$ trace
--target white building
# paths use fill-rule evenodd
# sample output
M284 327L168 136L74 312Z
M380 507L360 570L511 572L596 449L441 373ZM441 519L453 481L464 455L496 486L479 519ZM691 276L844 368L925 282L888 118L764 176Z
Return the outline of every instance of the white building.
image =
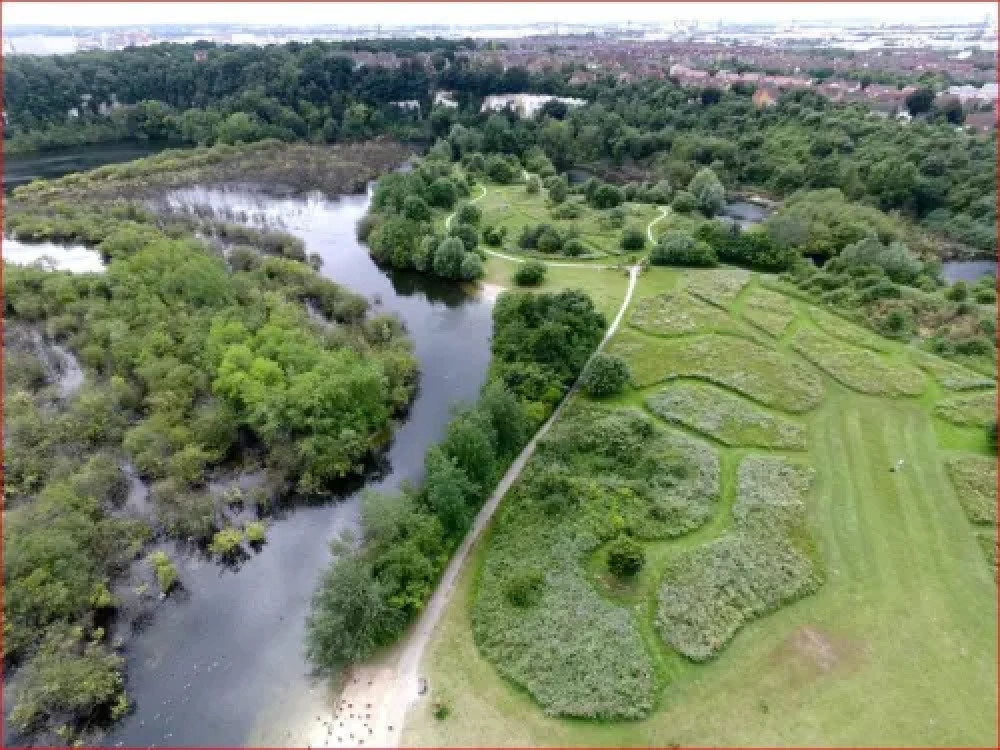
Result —
M562 102L569 107L576 107L585 104L587 100L581 99L533 94L506 94L502 95L493 95L485 97L480 111L500 111L510 108L522 117L534 117L548 101L555 100Z
M391 104L399 108L407 111L420 109L420 101L413 99L411 100L392 101Z
M996 101L998 97L998 84L994 83L988 83L979 88L967 85L959 86L951 86L947 91L948 94L957 97L963 104L969 100L978 99L986 101Z
M453 97L453 92L449 91L442 91L444 90L435 92L433 103L435 105L439 105L451 108L457 108L458 104Z

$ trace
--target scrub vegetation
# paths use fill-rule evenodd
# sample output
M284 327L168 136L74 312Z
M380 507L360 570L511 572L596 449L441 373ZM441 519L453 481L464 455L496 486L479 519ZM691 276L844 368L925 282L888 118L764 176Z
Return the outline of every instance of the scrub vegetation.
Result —
M716 309L736 321L756 295L761 309L782 310L789 328L768 343L692 330L668 337L638 331L636 321L647 326L669 290L674 296L718 272L653 270L641 278L629 322L608 345L632 371L632 386L609 401L576 395L500 506L426 653L421 671L456 698L447 728L418 704L408 716L405 744L496 742L595 745L806 744L817 741L814 725L840 727L823 738L842 743L975 742L994 733L992 714L970 706L996 683L994 660L938 654L936 643L949 637L995 654L995 463L978 428L933 429L935 407L952 397L928 387L923 372L965 373L965 369L888 337L865 349L832 334L828 313L772 286L760 295L765 279L750 275ZM902 675L920 681L930 668L935 694L968 720L959 726L926 722L938 712ZM660 435L688 442L682 460L648 473L631 473L665 454ZM928 614L946 606L955 618L897 617L914 607L914 590L922 590ZM671 497L671 522L654 524L647 498ZM874 690L885 708L877 721L857 721ZM869 364L892 385L876 387L858 376ZM709 484L697 480L706 461L717 467ZM673 484L658 484L645 477L671 477ZM796 348L801 347L823 364L817 367ZM705 492L684 492L691 481Z
M371 312L367 300L316 273L295 237L240 227L241 252L225 253L226 244L194 237L194 224L134 201L111 198L201 179L206 168L227 176L244 173L247 159L278 159L261 144L253 149L226 147L159 157L18 188L5 215L5 231L23 238L79 242L97 249L108 267L101 273L75 273L9 265L4 268L5 362L5 389L4 658L11 680L11 727L22 733L61 727L65 739L127 709L121 660L105 628L123 602L113 590L154 537L180 537L231 562L242 551L243 532L230 526L228 502L209 491L212 478L235 471L259 471L268 507L291 496L325 493L347 477L359 475L386 442L395 420L409 404L416 382L416 361L398 319ZM159 550L150 557L151 590L167 595L179 582L175 565ZM125 507L130 484L123 470L128 463L150 486L150 513ZM59 346L80 366L80 382L70 385ZM341 165L353 152L341 147L331 158ZM247 537L261 542L261 532L250 526Z

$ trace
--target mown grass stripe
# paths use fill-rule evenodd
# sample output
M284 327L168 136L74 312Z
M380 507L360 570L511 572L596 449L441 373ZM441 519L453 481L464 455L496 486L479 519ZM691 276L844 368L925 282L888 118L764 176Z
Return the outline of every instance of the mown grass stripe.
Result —
M903 436L910 464L907 471L909 496L919 514L918 520L920 528L913 529L910 536L912 544L922 544L922 549L931 554L921 556L928 559L937 575L945 576L954 570L954 544L957 540L947 538L946 531L951 525L944 516L954 513L964 513L944 476L935 470L939 460L931 440L926 439L933 433L929 420L921 413L914 411L909 414L904 427Z
M866 415L867 429L881 435L880 446L885 450L880 456L885 478L880 484L885 484L883 511L886 515L886 525L891 531L891 547L895 550L897 563L893 572L901 587L911 596L916 593L923 574L920 568L925 555L925 547L929 542L922 520L928 511L918 497L921 490L914 473L915 465L921 462L909 439L910 424L908 419L879 419L870 410ZM890 472L888 467L896 467L896 461L901 458L905 461L903 467ZM914 553L914 549L919 546L919 552Z
M884 500L873 477L873 465L872 446L865 438L861 423L862 416L855 403L850 403L842 412L842 426L846 438L847 458L841 470L848 474L855 490L860 528L860 535L871 554L867 562L870 566L865 575L876 582L878 590L883 591L892 586L890 572L894 566L889 546L880 530L879 518ZM885 451L881 450L882 463L881 470L887 472Z
M830 529L826 535L835 549L836 560L826 561L831 569L840 571L840 575L855 581L860 580L863 572L870 567L870 555L865 544L860 544L860 527L855 489L850 481L844 481L843 468L848 465L842 432L839 428L837 411L827 408L815 427L817 447L821 447L828 460L817 462L823 491L817 494L821 499L823 522L819 529Z

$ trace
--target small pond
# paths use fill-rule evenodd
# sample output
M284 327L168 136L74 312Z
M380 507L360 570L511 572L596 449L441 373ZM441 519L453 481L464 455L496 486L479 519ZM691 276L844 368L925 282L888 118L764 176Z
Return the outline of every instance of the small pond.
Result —
M722 213L723 216L733 219L742 229L759 223L766 219L772 212L768 207L759 204L738 200L727 203Z
M997 261L973 260L974 261L947 261L942 264L942 276L950 283L962 280L968 282L974 282L983 277L991 275L996 276L997 272Z

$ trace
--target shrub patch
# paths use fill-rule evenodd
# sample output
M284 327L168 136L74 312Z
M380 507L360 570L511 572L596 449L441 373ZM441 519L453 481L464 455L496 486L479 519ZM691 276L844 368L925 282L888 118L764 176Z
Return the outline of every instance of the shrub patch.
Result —
M971 393L954 395L941 400L935 407L934 412L938 417L957 425L986 427L996 419L997 394L995 390L990 390Z
M711 658L747 623L816 590L823 578L813 558L811 539L805 527L803 498L812 478L812 470L774 457L752 455L745 458L739 467L737 498L733 511L735 525L732 531L682 555L668 565L658 593L657 627L665 641L692 660L701 661Z
M792 347L839 382L847 387L862 393L894 397L903 396L917 396L923 392L925 385L924 376L920 371L907 365L888 362L875 352L851 346L813 329L801 328L792 339Z
M681 424L708 435L727 445L736 446L798 450L806 450L806 434L803 427L790 419L775 416L737 396L705 384L693 383L677 383L646 398L647 407L656 415L670 422Z
M805 412L817 406L824 396L821 378L808 365L789 359L780 353L754 342L739 337L710 334L675 340L659 340L626 330L617 334L610 347L611 351L624 357L629 363L634 383L640 388L667 380L683 377L699 378L734 390L767 406L794 413Z
M945 464L960 501L970 521L974 523L995 524L997 520L996 509L996 488L997 474L995 458L971 454L963 454L950 457Z

